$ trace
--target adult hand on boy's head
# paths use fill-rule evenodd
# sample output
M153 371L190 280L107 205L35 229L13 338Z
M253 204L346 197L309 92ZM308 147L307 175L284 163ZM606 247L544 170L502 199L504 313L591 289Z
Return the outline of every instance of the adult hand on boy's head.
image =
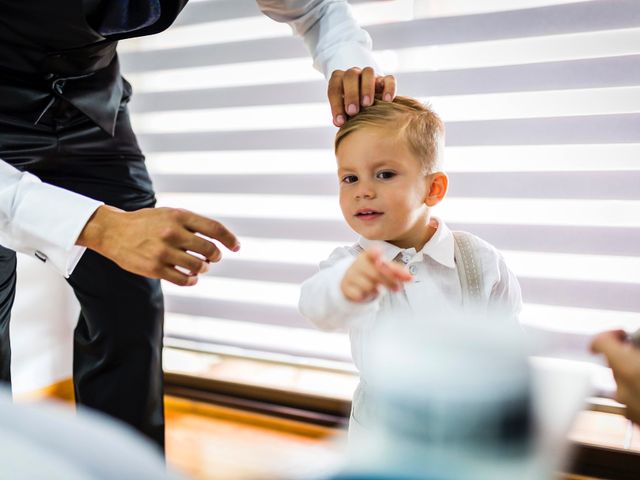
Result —
M601 333L594 338L591 348L594 353L600 353L604 354L616 380L617 388L615 399L626 406L626 416L633 421L640 424L640 350L626 340L626 332L619 330Z
M373 247L361 253L345 273L340 286L343 294L349 301L359 303L368 301L377 297L381 285L393 291L398 291L402 283L412 279L411 274L401 265L384 260L380 249Z
M396 89L396 81L392 75L381 76L376 74L372 66L361 69L356 66L345 71L336 69L332 74L328 84L328 96L331 107L334 125L338 127L343 125L348 116L354 116L359 112L361 106L366 107L373 103L374 98L390 101L395 97Z
M194 285L197 281L198 275L207 271L209 262L218 262L221 257L221 252L213 242L202 237L202 235L219 241L230 250L237 251L240 247L237 237L221 223L186 210L171 208L149 208L128 212L104 205L97 209L85 226L76 243L91 249L110 259L127 271L147 277L163 279L182 286ZM203 257L198 258L189 251Z

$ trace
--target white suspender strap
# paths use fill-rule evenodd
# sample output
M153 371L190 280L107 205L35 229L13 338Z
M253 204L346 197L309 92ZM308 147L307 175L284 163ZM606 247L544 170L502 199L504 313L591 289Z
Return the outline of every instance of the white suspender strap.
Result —
M478 250L474 248L475 237L467 232L454 231L454 256L462 289L462 295L463 305L466 307L474 305L477 306L483 304L482 291L483 293L482 282L481 265L475 253Z

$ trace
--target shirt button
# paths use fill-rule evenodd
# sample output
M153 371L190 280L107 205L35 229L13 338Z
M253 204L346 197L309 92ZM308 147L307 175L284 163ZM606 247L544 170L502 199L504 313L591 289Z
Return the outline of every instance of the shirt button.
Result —
M409 271L413 276L416 273L417 269L418 268L414 265L412 265L409 267Z
M48 258L45 254L37 250L34 253L35 257L42 261L42 262L46 263L46 262Z

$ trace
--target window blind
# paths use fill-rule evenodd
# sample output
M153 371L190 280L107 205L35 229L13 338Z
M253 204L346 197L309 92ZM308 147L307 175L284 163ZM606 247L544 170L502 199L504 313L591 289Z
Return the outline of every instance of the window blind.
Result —
M501 249L520 281L525 303L521 323L560 346L580 351L594 332L615 327L640 328L640 3L635 0L564 1L560 0L406 1L351 2L357 18L373 37L375 54L386 72L397 76L400 93L429 102L445 121L448 135L444 166L450 176L450 190L444 202L433 211L454 228L473 232ZM325 97L326 81L313 68L301 39L292 37L288 27L265 18L251 0L206 0L189 3L176 25L161 35L127 41L120 50L126 76L134 85L133 123L147 157L161 205L181 206L223 221L241 237L242 249L238 254L227 253L195 287L185 289L166 284L168 344L193 343L342 362L350 357L345 335L318 332L297 313L298 285L317 270L317 264L338 245L353 243L355 236L346 226L339 211L332 142L335 131Z

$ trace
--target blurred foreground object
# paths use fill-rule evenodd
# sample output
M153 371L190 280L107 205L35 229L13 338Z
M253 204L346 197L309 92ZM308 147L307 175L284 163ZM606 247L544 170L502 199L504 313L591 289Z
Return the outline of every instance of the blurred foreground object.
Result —
M85 410L72 411L66 406L41 402L29 404L12 404L10 392L2 389L0 396L0 479L98 480L116 479L121 480L178 480L182 477L167 471L163 458L159 449L129 427L100 414Z
M576 381L566 391L558 390L568 400L557 408L549 407L552 394L548 387L559 387L553 379L540 381L538 367L529 362L527 345L521 330L509 320L481 315L466 317L452 312L434 321L421 318L398 318L396 325L376 334L367 391L369 407L359 422L362 427L349 433L349 466L340 478L355 478L363 474L372 478L463 480L481 480L520 479L541 480L554 477L553 473L567 458L566 433L587 392L588 377L570 374ZM354 401L361 401L364 389L356 393Z

